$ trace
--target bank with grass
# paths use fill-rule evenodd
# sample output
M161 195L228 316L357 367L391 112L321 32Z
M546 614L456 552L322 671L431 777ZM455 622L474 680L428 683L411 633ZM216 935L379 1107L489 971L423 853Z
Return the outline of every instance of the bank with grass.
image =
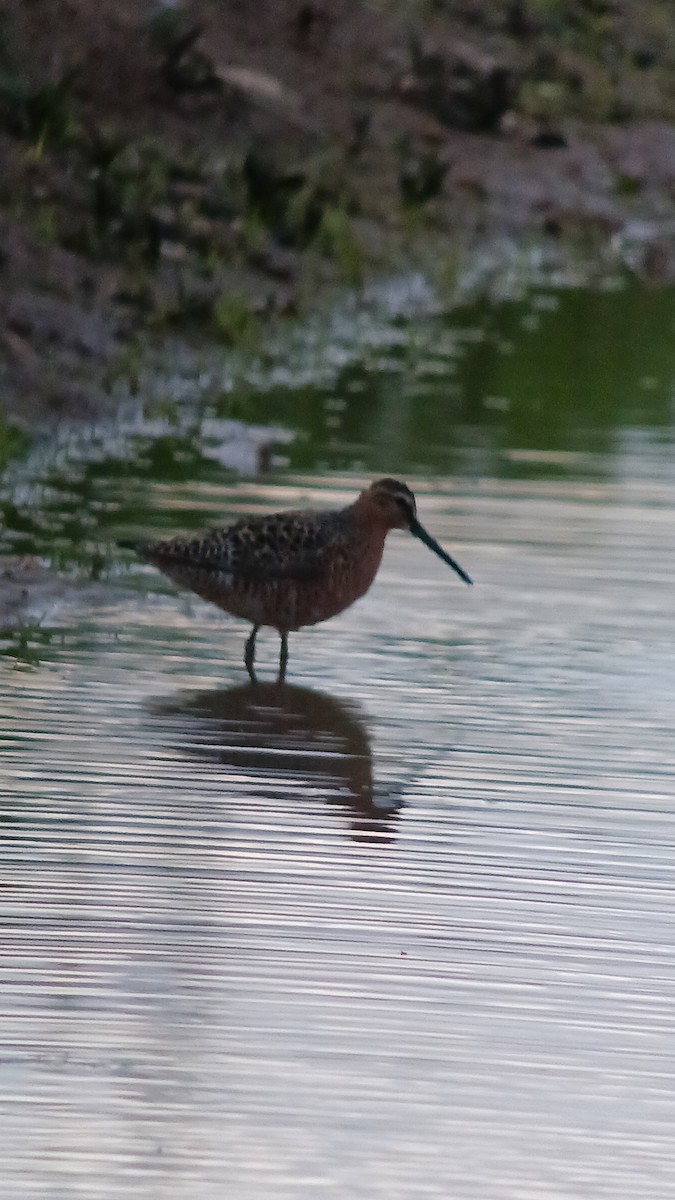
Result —
M576 243L586 260L621 253L629 268L660 284L675 277L671 238L675 193L675 12L665 0L638 6L617 0L505 0L490 5L464 0L382 0L364 4L261 0L255 6L222 0L175 2L35 0L0 7L0 145L4 166L0 183L0 372L3 410L0 457L13 456L35 429L62 418L89 419L114 410L122 390L133 391L149 352L201 345L256 349L269 330L303 317L330 287L360 288L367 280L410 262L443 273L492 240Z

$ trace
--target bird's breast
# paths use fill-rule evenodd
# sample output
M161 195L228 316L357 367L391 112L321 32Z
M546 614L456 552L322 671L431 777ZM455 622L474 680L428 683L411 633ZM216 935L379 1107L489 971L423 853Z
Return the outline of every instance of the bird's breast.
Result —
M382 559L384 537L369 536L339 549L328 560L321 572L313 579L296 583L296 603L295 624L289 628L318 623L338 614L364 595L373 582Z

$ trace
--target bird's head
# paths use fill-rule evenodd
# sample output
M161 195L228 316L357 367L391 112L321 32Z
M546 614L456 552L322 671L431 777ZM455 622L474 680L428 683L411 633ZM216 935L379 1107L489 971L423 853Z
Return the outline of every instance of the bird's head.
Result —
M416 504L414 494L405 484L391 478L384 478L373 483L363 495L369 509L387 529L409 529L412 522L416 520Z
M417 518L416 501L413 493L404 483L390 478L384 478L375 482L358 498L368 512L371 520L375 519L388 531L392 529L407 529L453 569L467 584L471 584L472 580L423 527Z

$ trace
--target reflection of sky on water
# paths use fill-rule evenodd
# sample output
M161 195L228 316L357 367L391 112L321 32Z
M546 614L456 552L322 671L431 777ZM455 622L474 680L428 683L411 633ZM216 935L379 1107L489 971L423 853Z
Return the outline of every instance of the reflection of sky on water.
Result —
M371 594L335 621L292 637L290 688L249 688L242 664L244 626L172 590L144 568L54 598L43 620L6 636L0 661L0 835L3 853L0 1096L4 1178L11 1197L221 1197L224 1184L238 1198L474 1197L671 1199L675 1185L673 1071L675 674L672 454L665 384L646 428L626 403L588 446L560 413L546 436L527 439L511 408L494 406L424 464L433 405L407 460L424 524L473 574L477 586L466 590L415 540L393 533ZM176 477L179 438L154 447L151 475L126 477L116 459L91 461L31 513L27 540L60 534L65 559L78 546L85 565L139 500L138 524L196 526L238 509L344 502L363 476L312 470L301 459L333 454L312 431L292 471L235 486L195 443ZM337 407L351 446L361 440L393 465L415 405L400 408L386 429L383 391L362 413ZM454 461L458 445L475 472L433 480L433 464ZM262 634L260 675L276 671L277 641ZM441 404L443 379L426 372L427 385Z
M254 702L240 663L244 629L203 604L122 591L69 632L39 669L3 670L2 721L5 958L1 1023L8 1043L3 1108L8 1178L26 1195L87 1195L217 1194L225 1172L240 1196L377 1194L406 1198L415 1180L431 1195L494 1195L505 1183L525 1195L634 1196L648 1179L651 1196L672 1192L675 1094L667 1064L673 1033L672 779L675 775L673 663L669 484L644 482L637 462L634 483L496 483L461 497L421 489L425 521L474 571L478 587L464 590L415 542L394 534L372 594L340 619L294 638L289 731L275 767L274 688L262 687L265 737L251 725L252 753L236 761L236 713ZM370 832L348 795L355 768L404 806ZM263 637L260 668L274 670L275 646Z

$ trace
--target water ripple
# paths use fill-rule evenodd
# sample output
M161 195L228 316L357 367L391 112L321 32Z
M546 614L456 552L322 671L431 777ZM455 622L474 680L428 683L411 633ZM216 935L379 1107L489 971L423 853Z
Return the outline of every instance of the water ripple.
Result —
M189 606L169 593L118 592L110 604L89 611L41 666L5 673L0 708L3 961L1 1074L5 1180L10 1197L222 1197L265 1197L489 1197L670 1198L675 1188L673 1046L675 1003L674 659L670 482L641 482L638 470L631 484L494 484L463 495L420 487L427 523L475 573L477 588L460 590L424 550L395 535L372 594L338 621L291 639L291 687L243 685L241 627L198 603ZM261 661L271 666L277 647L262 637Z

